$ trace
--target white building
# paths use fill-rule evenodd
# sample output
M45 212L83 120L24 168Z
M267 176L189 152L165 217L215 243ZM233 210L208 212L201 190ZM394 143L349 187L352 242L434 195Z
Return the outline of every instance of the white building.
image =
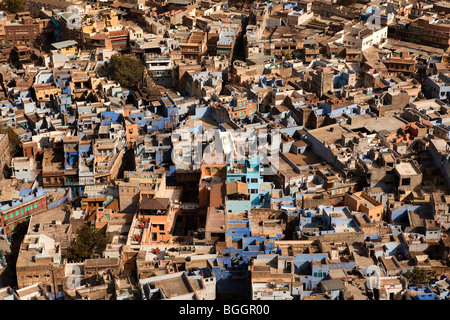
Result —
M156 85L161 85L167 87L172 87L172 64L170 56L170 49L166 42L162 40L158 39L144 39L144 41L139 41L135 43L137 47L144 50L144 60L146 69L150 71L154 81Z
M12 171L12 178L16 178L15 179L28 181L31 180L35 180L36 176L37 176L36 165L34 158L22 157L16 157L11 160Z
M341 38L336 42L338 43L357 48L363 51L375 45L383 43L387 38L388 26L372 29L360 24L345 26L343 30L337 34L341 34Z
M271 254L266 254L262 255L257 255L257 259L253 260L251 274L251 295L253 300L291 300L297 297L301 296L303 286L300 275L294 275L294 263L291 257L281 258L280 256Z

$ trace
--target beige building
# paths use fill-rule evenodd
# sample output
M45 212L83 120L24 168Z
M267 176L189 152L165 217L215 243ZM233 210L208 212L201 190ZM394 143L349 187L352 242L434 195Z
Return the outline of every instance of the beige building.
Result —
M258 255L256 259L254 259L251 268L251 295L253 300L291 300L295 297L299 297L301 293L302 283L300 275L294 275L294 263L291 257L283 258L277 255Z
M380 220L383 215L383 204L379 202L375 199L363 191L359 192L351 193L346 193L344 200L344 205L348 207L350 210L364 213L368 216L370 220Z
M131 212L133 213L137 211L139 201L145 198L163 197L166 189L166 182L165 171L164 170L149 172L145 172L141 174L136 174L135 172L127 171L124 174L126 178L118 182L119 198L119 212Z
M47 235L39 234L37 235L26 235L21 245L16 265L16 271L18 287L23 288L35 284L41 283L48 292L63 292L64 267L61 258L61 245Z

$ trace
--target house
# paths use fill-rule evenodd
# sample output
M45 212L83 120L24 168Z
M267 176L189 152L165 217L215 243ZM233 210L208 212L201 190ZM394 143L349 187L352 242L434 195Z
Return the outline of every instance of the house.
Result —
M333 279L331 280L322 280L320 283L320 289L322 293L329 294L332 301L333 300L341 300L342 294L345 288L344 283L341 279Z

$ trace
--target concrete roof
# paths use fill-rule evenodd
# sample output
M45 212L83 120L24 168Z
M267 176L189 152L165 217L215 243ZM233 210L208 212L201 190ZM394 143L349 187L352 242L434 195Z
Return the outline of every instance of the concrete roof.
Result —
M322 288L322 292L332 291L339 290L343 290L345 289L344 282L340 279L333 279L331 280L322 280L321 282Z
M421 174L420 170L414 165L412 163L408 162L403 162L399 164L396 164L395 169L398 173L399 175L403 176L416 175Z
M52 43L52 46L57 49L60 49L65 48L71 46L73 46L78 44L77 41L73 40L65 40L67 41L63 41Z
M406 124L406 120L405 122L393 116L389 116L374 118L369 115L359 115L361 116L356 116L358 121L354 121L355 125L350 125L346 124L343 126L351 130L357 129L363 127L370 131L378 132L382 130L386 130L388 132L393 132L398 130L398 129Z

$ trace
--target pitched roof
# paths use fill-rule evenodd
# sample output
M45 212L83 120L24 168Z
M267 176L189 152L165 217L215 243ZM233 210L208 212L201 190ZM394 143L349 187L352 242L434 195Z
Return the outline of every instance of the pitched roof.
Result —
M169 205L169 199L167 198L144 198L141 202L139 206L140 209L149 210L164 210L168 209Z
M52 46L57 49L65 48L68 47L73 46L78 44L77 41L73 40L65 40L67 41L63 41L52 43Z
M234 181L226 184L226 193L227 195L234 194L238 193L248 195L248 187L247 183L242 182L238 181Z
M322 292L332 291L339 290L343 290L345 289L344 282L340 279L333 279L331 280L322 280L321 282L322 288Z

